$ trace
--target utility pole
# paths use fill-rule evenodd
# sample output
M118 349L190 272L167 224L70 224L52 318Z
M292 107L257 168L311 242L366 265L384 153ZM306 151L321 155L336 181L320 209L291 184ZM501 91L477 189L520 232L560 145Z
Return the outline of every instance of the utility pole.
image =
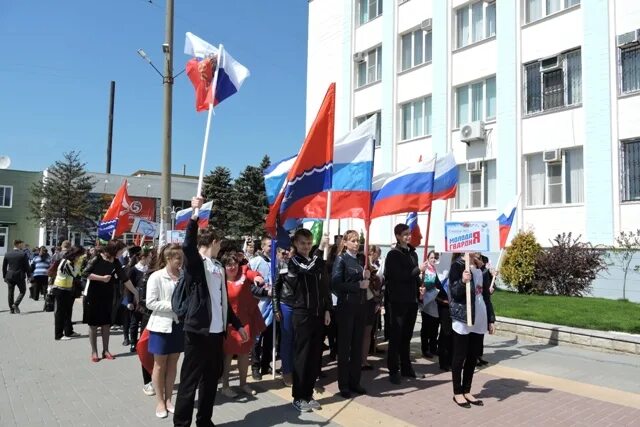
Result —
M163 137L162 189L161 208L161 231L160 242L163 243L167 241L167 232L171 224L171 156L172 134L172 99L173 77L173 48L174 16L174 0L166 0L165 42L163 45L163 50L165 57L165 63L163 79L164 93L164 114Z
M112 145L113 139L113 129L114 109L115 87L115 81L111 81L110 86L109 116L108 117L108 133L107 152L107 156L106 173L109 174L111 173Z

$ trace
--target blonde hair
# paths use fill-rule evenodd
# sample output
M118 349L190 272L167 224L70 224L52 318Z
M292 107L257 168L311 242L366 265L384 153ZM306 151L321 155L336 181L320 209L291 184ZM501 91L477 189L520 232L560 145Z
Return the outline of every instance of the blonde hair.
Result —
M338 253L341 254L345 252L346 250L346 246L345 242L349 239L354 236L358 237L360 236L358 232L354 230L347 230L342 237L341 241L338 248Z

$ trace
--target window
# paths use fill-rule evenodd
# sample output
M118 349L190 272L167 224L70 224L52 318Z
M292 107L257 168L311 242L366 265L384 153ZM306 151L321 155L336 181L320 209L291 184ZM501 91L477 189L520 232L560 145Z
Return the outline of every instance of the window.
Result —
M430 135L432 126L432 118L431 97L429 96L401 105L401 118L402 122L401 133L401 140L406 140L423 136Z
M530 23L573 6L580 4L580 0L525 0L526 23Z
M623 94L637 92L635 91L640 91L640 44L636 44L634 45L620 48L621 85L621 91Z
M362 25L370 21L378 16L382 14L382 8L383 0L358 0L359 24Z
M526 100L526 113L531 114L541 111L545 111L572 105L580 104L582 100L581 55L581 50L577 49L560 55L524 65Z
M534 206L583 203L583 190L584 186L583 175L583 152L581 148L562 150L559 160L551 162L545 162L542 153L526 156L527 190L527 206Z
M368 119L375 115L377 116L377 121L375 135L375 147L379 147L381 144L381 112L376 112L372 113L362 116L356 118L354 128L361 124Z
M12 195L13 187L9 186L0 186L0 207L3 208L11 208L12 206Z
M401 63L402 71L409 69L432 60L432 35L431 31L425 31L420 29L406 34L401 37L401 50L402 54Z
M381 78L382 71L381 58L381 47L377 47L365 53L364 60L357 65L357 87L361 87L365 85L379 81Z
M622 201L636 201L640 200L640 139L633 139L635 140L623 141L621 148L622 196Z
M460 48L496 35L496 6L495 2L478 1L474 3L464 6L456 10L456 47Z
M468 85L463 86L456 88L456 122L458 127L473 121L496 119L496 80L494 76L485 80Z
M458 165L459 171L458 188L456 194L456 209L462 210L495 207L496 185L496 160L481 161L480 170L472 172L467 172L467 165Z

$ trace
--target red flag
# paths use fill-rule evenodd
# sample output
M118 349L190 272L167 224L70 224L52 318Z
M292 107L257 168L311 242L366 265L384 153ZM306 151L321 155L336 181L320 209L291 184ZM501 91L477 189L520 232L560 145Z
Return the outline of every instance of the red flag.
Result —
M329 87L319 111L313 124L292 167L287 175L285 188L280 193L272 206L267 217L265 227L272 237L277 235L277 222L286 227L287 220L308 217L309 200L332 188L332 174L334 142L335 94L335 83L332 83ZM326 215L326 206L315 215Z
M125 214L129 212L129 198L127 190L127 180L125 179L115 196L110 205L102 220L103 223L109 221L117 220L114 236L119 236L128 230L129 226L128 221L120 220Z
M199 112L208 110L212 97L211 85L212 85L214 71L213 60L212 58L201 60L194 58L187 62L186 67L186 73L195 89L196 97L196 111Z
M152 373L154 363L154 359L153 354L149 353L148 349L149 333L148 329L145 328L138 341L136 346L136 350L141 363L144 369L150 374Z

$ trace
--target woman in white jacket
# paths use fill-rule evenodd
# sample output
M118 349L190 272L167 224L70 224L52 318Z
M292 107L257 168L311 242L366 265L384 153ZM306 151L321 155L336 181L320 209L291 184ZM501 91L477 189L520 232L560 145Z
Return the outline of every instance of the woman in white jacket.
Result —
M152 311L147 327L150 333L148 348L149 352L154 354L154 365L152 375L152 379L157 398L156 417L165 419L169 413L174 413L174 407L171 401L172 393L177 371L177 364L180 354L184 349L184 339L182 327L172 309L171 302L172 296L178 281L183 262L183 255L181 247L176 244L171 244L164 247L160 254L156 271L151 274L147 282L146 297L146 307Z

